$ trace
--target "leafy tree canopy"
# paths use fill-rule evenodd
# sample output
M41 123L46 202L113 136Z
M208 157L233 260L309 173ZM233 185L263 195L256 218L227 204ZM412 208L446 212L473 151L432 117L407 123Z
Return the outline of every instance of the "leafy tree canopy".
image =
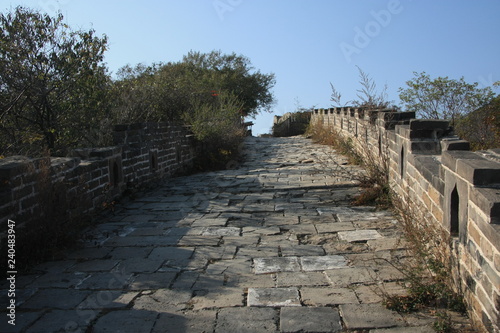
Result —
M254 116L262 111L269 111L274 102L274 97L271 90L275 83L274 74L264 74L254 70L248 58L233 53L226 55L217 50L209 53L190 52L179 62L159 63L149 66L139 65L135 67L125 66L118 73L118 79L115 83L118 103L116 107L116 114L122 115L129 115L129 119L136 121L141 120L179 120L183 114L202 102L210 103L213 98L223 94L228 94L234 96L240 101L242 106L240 112L242 116Z
M259 71L255 71L248 58L234 53L230 54L222 54L221 51L213 51L209 53L190 52L183 58L182 62L188 65L194 73L202 75L203 79L217 91L227 91L236 96L242 101L243 105L242 114L245 116L254 116L262 111L269 111L274 102L274 97L271 91L275 84L275 78L274 74L263 74Z
M468 114L457 121L456 130L458 136L469 141L473 150L480 150L496 148L500 148L500 96L496 96L490 103Z
M400 94L399 96L407 111L415 111L417 115L422 118L435 119L444 119L451 120L453 124L461 117L491 102L494 94L490 87L484 88L478 88L478 83L468 84L463 77L458 80L450 79L447 77L439 77L435 79L431 79L429 75L424 72L420 73L414 72L414 78L406 82L408 87L399 89Z
M106 92L109 81L103 61L103 56L107 46L107 37L96 37L95 31L73 31L64 23L62 14L54 17L22 7L17 7L14 12L0 15L0 133L3 149L7 150L11 147L21 147L45 146L52 150L62 146L95 143L95 131L106 110Z

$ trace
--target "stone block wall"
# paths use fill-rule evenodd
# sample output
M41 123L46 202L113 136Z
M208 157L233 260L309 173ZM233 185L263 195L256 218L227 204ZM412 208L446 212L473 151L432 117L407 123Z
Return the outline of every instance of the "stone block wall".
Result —
M469 152L469 144L453 135L447 121L439 120L416 120L413 112L395 112L391 110L368 110L348 108L317 109L313 112L311 122L319 122L332 128L346 138L350 138L356 149L361 152L371 151L388 157L390 182L392 189L403 198L421 212L427 223L432 223L442 229L451 239L449 250L450 261L454 263L453 275L458 289L463 291L472 319L481 327L490 332L500 332L500 149L477 152Z
M309 124L311 115L310 112L298 112L294 113L287 113L282 116L274 116L273 132L273 136L278 137L284 137L304 134Z
M67 157L30 159L22 156L16 156L0 159L0 235L5 231L8 218L14 220L18 226L34 220L43 210L42 205L47 204L46 197L50 196L52 203L64 207L69 216L87 214L100 210L103 205L122 195L125 190L143 186L169 176L189 170L192 166L196 148L190 132L184 127L171 123L139 123L135 124L115 126L113 133L114 146L102 148L76 149Z

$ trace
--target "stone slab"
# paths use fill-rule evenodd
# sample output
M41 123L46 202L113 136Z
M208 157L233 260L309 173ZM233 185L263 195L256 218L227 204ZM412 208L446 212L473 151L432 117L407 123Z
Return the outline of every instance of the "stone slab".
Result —
M213 332L216 319L217 311L213 310L203 310L199 311L187 311L168 313L161 313L151 333L190 333Z
M353 242L366 241L374 239L378 239L384 237L376 230L356 230L354 231L344 231L338 232L338 235L339 239L344 240L348 242Z
M239 236L241 232L241 228L231 227L224 227L220 228L216 227L203 227L201 231L201 235L204 236Z
M131 258L123 260L118 264L117 269L118 270L128 273L152 273L157 271L163 264L164 260L160 259L151 259L131 257Z
M89 273L81 272L74 272L70 273L48 273L41 276L33 281L29 286L31 288L50 288L48 287L57 288L71 288L77 286L89 276Z
M168 288L173 281L177 274L176 272L157 272L159 273L143 274L138 274L128 288L131 290L147 290L164 288Z
M270 258L257 258L253 259L254 265L255 274L263 274L281 272L295 272L300 271L300 266L299 261L297 257L274 257Z
M352 284L365 283L375 282L376 277L377 275L375 271L371 269L363 267L350 267L340 270L330 270L325 272L330 282L333 286L340 287L346 287Z
M436 331L429 325L430 326L409 327L398 327L386 329L380 329L370 330L370 333L435 333Z
M92 333L101 333L120 332L125 333L148 332L152 330L159 313L151 311L141 311L121 310L119 311L113 311L108 313L97 319L96 323L93 327Z
M151 293L144 293L134 300L133 309L138 310L143 310L152 311L160 313L168 312L177 307L181 308L191 300L192 292L189 290L179 290L163 289L159 289Z
M123 270L118 270L114 272L100 272L94 273L89 276L76 286L77 289L87 290L85 289L94 290L121 290L127 287L132 278L133 274Z
M347 262L345 257L337 255L329 255L325 256L313 256L301 257L300 260L303 271L321 271L334 269L347 267Z
M194 251L194 247L184 247L180 248L172 247L158 247L153 249L147 258L155 260L166 260L175 259L173 260L187 259L191 257Z
M91 321L95 319L99 312L94 310L81 310L77 311L71 310L54 310L45 314L29 328L28 332L86 332L88 327L90 326Z
M342 327L338 310L326 307L317 307L313 308L305 307L296 308L290 307L288 308L282 308L280 314L280 326L281 332L341 332Z
M225 274L224 277L224 282L226 286L231 287L239 287L245 289L250 287L257 288L269 288L276 287L276 283L274 280L274 275L272 274L254 275L256 274Z
M323 247L318 245L305 244L303 245L290 245L280 246L282 255L286 257L291 256L321 256L325 254Z
M264 222L264 226L268 227L269 226L276 226L289 225L298 224L299 222L298 217L296 216L289 216L285 217L281 216L269 216L265 218Z
M323 272L282 272L276 274L276 281L277 287L303 286L321 286L328 285L329 283L326 276Z
M279 328L275 325L279 318L276 310L272 309L251 307L243 307L241 308L231 308L221 309L219 312L215 333L264 333L277 332Z
M399 238L391 238L386 237L372 240L368 240L367 245L374 251L380 251L391 250L402 249L406 248L407 244L406 243L403 239Z
M280 234L281 231L279 227L271 227L251 226L246 226L248 227L243 227L243 233L246 234L268 235L275 235Z
M302 287L300 290L303 303L309 306L333 306L341 304L359 304L358 298L352 289L346 288L317 287L316 287Z
M196 310L218 308L236 307L240 307L244 305L243 289L235 287L225 287L223 288L218 288L215 290L203 291L198 293L192 298L191 303L193 305L193 309Z
M138 258L145 258L149 255L153 248L154 247L117 247L119 248L114 248L109 254L109 256L113 259L128 259L133 257Z
M140 292L128 292L120 291L104 290L100 290L102 291L97 291L89 295L78 307L78 309L113 309L126 308L139 293Z
M9 318L7 318L5 313L1 314L5 317L0 320L0 332L5 333L17 333L22 332L28 327L36 320L42 315L42 311L38 312L21 312L17 311L16 314L15 326L8 323ZM5 304L7 303L2 303Z
M191 247L192 246L218 246L220 241L220 237L216 236L184 236L179 240L178 245L179 246L187 246Z
M296 224L294 225L282 226L282 230L283 229L297 235L305 235L316 234L317 232L315 226L312 224Z
M116 260L110 260L112 259L108 260L91 260L79 263L72 267L72 269L78 272L90 272L109 271L113 269L118 263L120 261Z
M213 264L209 264L206 270L206 274L252 274L252 261L247 258L238 258L231 260L224 260L218 261Z
M192 223L192 227L218 227L216 226L221 227L225 226L229 219L225 218L203 218L198 220L197 220Z
M315 224L318 233L336 233L340 231L351 231L356 229L352 223L353 222L337 222L333 223L325 223Z
M238 258L249 258L278 257L279 252L278 247L279 246L268 246L264 245L264 246L249 247L245 247L239 248L237 253L236 256Z
M168 235L166 236L149 236L127 237L114 237L105 242L105 246L116 247L144 247L167 246L175 246L178 242L182 235Z
M401 316L395 312L386 309L382 304L378 303L379 304L346 304L340 305L339 309L346 327L349 329L363 329L388 328L398 326L404 326L404 322Z
M299 293L297 288L293 287L287 288L249 288L248 291L247 306L267 307L280 307L297 306L301 306Z
M85 299L90 293L90 291L85 291L70 289L44 289L40 290L21 306L25 309L59 309L66 310L73 309Z

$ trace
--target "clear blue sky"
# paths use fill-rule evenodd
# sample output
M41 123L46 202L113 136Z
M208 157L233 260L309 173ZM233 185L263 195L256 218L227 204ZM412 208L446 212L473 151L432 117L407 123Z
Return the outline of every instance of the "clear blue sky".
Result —
M336 0L164 0L160 1L102 0L30 0L20 1L0 0L0 8L4 11L19 5L35 8L54 14L59 10L73 30L94 28L98 34L106 34L109 39L109 50L106 57L107 66L113 73L126 64L178 61L191 50L205 52L221 50L225 53L234 52L248 57L255 68L264 73L275 73L277 81L274 92L277 101L272 114L263 114L255 119L254 134L269 132L273 116L294 111L299 103L302 107L330 107L330 81L342 92L344 102L354 98L359 87L357 66L370 75L381 89L387 83L390 99L399 104L398 89L417 72L425 71L433 77L442 76L458 79L463 76L469 82L479 82L481 86L487 86L500 79L500 0L461 1L443 0L439 1L423 0L340 1Z

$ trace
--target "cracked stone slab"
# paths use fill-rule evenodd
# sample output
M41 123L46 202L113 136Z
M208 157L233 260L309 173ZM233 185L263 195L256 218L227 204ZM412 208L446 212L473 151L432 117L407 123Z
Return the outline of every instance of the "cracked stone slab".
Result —
M240 228L232 227L224 227L220 228L214 227L204 227L206 228L202 228L201 235L204 236L239 236L240 234Z
M154 293L150 294L144 294L134 300L133 310L152 311L160 313L168 312L178 306L188 303L191 299L191 291L187 290L158 289Z
M334 270L325 272L331 284L336 287L346 287L352 284L374 282L377 276L375 270L364 267L349 267L341 270Z
M263 307L280 307L297 306L301 306L299 293L298 288L291 287L289 288L249 288L248 291L247 306Z
M249 234L266 235L276 235L281 233L281 231L279 227L262 227L257 226L253 227L243 227L243 232L244 234L249 233Z
M347 261L345 257L337 255L329 255L325 256L313 256L301 257L300 260L303 271L319 271L328 270L347 267Z
M303 303L309 306L329 306L343 304L359 304L357 297L353 290L349 288L316 287L302 287L300 291Z
M375 304L346 304L340 305L340 311L347 329L363 329L386 328L405 325L401 316L395 312L389 310L379 303Z
M317 307L313 308L309 307L302 307L298 308L290 307L288 308L282 308L280 314L280 324L282 332L340 332L342 329L339 312L335 309L324 307Z
M338 235L339 239L344 240L348 242L352 242L365 241L382 238L383 237L378 231L374 230L356 230L354 231L346 231L338 232Z
M254 258L254 266L255 274L261 274L281 272L295 272L300 271L300 266L299 261L297 257L273 257L269 258Z

